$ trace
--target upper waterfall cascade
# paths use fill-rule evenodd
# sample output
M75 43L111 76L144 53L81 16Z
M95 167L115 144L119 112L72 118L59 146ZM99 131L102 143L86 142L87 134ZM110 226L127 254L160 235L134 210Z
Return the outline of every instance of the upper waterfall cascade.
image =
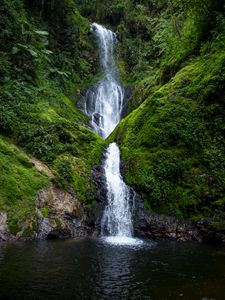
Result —
M114 129L119 122L121 117L121 113L123 105L124 91L121 85L118 80L117 70L115 64L115 52L116 34L100 25L94 22L91 26L91 31L96 35L99 52L100 60L101 67L104 75L102 80L94 86L94 88L87 91L86 98L85 109L85 113L90 116L91 120L91 124L95 132L104 138L107 138Z

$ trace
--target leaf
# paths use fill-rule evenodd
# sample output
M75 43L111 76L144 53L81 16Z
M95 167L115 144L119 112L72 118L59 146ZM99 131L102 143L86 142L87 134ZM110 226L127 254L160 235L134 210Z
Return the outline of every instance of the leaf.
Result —
M25 45L19 43L17 44L20 48L27 49L29 48L27 47L29 46Z
M50 34L46 31L42 31L36 30L38 31L34 31L35 33L40 35L47 36Z
M20 48L25 49L28 53L29 51L29 54L33 57L37 58L38 57L38 53L33 50L28 46L30 45L24 45L19 43L17 44Z
M32 55L30 56L37 57L38 57L37 51L36 53L35 51L31 49L27 49L27 51Z
M64 76L67 78L69 78L70 75L71 77L71 73L70 72L62 71L59 70L55 68L50 68L50 72L53 73L55 73L59 75Z
M54 53L50 50L45 49L41 51L43 52L42 53L49 55L49 54L53 54Z

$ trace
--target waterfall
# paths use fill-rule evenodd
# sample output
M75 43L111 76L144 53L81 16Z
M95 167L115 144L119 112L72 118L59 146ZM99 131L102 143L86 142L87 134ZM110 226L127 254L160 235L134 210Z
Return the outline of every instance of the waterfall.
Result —
M101 223L101 233L105 241L112 244L121 245L127 245L138 246L142 244L142 241L137 239L132 238L133 232L132 215L132 211L131 198L130 187L125 184L121 175L120 170L120 152L119 148L116 143L111 143L108 148L106 152L106 158L104 164L104 168L106 180L107 194L107 204L104 211Z
M116 41L116 35L112 31L108 30L102 26L95 23L91 24L91 31L96 35L99 52L101 66L103 73L103 79L92 88L92 90L87 91L86 97L85 110L86 114L90 116L91 120L91 124L95 132L104 138L107 138L114 129L119 122L121 117L121 113L123 105L124 91L118 80L118 76L115 64L114 49Z
M111 236L124 236L131 237L133 232L132 219L130 206L129 202L130 198L130 191L129 187L125 184L121 176L120 171L120 153L119 148L116 143L111 143L107 150L106 158L104 168L106 177L107 189L107 196L108 204L105 209L102 220L102 227L103 235L105 231Z
M98 24L94 23L91 26L91 31L96 35L99 52L101 67L104 75L102 80L86 93L85 113L90 116L93 130L105 139L109 136L121 119L121 113L123 105L124 91L118 80L118 72L116 68L114 54L116 39L116 35L111 31ZM133 231L132 218L132 212L130 204L130 188L124 182L120 173L120 150L116 143L111 143L108 148L106 154L106 159L104 165L107 189L107 204L104 211L101 223L101 233L105 241L115 244L136 245L142 243L138 240L132 238Z

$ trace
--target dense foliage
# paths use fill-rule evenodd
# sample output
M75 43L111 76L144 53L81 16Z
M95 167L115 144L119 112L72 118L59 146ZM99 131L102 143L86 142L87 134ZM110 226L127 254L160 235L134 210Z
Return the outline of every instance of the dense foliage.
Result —
M74 101L78 88L87 85L96 74L96 57L94 44L88 34L90 25L89 21L80 15L73 1L44 1L2 0L0 6L0 134L21 147L28 153L48 164L55 176L54 183L64 189L76 194L87 206L94 201L91 194L92 184L90 173L94 163L99 161L103 145L100 138L87 128L88 119L74 105ZM8 211L10 219L14 213L14 227L20 229L24 220L30 215L35 214L35 197L38 190L45 186L45 180L40 180L29 165L19 165L16 151L11 151L11 144L5 143L4 150L0 149L1 160L0 211ZM8 146L8 157L4 154ZM5 168L7 158L9 163ZM13 207L17 207L17 213Z

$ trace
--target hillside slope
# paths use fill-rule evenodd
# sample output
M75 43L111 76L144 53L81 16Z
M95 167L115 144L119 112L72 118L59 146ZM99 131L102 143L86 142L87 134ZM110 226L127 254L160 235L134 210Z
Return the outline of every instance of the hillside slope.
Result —
M11 232L15 234L23 229L25 220L35 214L35 200L38 190L44 188L49 180L42 174L35 171L27 155L31 155L47 164L53 174L52 180L55 186L76 195L78 199L88 206L94 202L91 170L94 164L99 162L104 144L102 140L88 128L88 118L75 107L74 102L81 87L88 85L97 73L94 44L88 34L90 25L89 21L80 15L73 1L43 1L29 1L17 0L15 1L1 1L0 10L0 121L1 146L0 153L1 158L0 211L8 213L8 222ZM14 147L14 143L21 148Z
M186 4L179 1L164 1L164 7L155 3L155 9L151 13L143 1L142 10L148 12L145 16L152 23L150 40L144 38L142 46L152 43L150 56L153 61L151 68L146 68L146 75L137 80L138 74L134 67L133 75L136 80L132 83L135 88L131 107L136 108L119 125L112 137L120 144L126 180L131 185L142 195L146 205L154 211L168 215L173 215L194 220L198 220L207 216L222 215L225 211L225 155L224 116L225 100L224 88L225 72L225 55L224 51L225 35L225 27L224 6L222 1L191 1ZM140 58L148 67L149 59L140 54ZM152 20L157 13L157 19Z

